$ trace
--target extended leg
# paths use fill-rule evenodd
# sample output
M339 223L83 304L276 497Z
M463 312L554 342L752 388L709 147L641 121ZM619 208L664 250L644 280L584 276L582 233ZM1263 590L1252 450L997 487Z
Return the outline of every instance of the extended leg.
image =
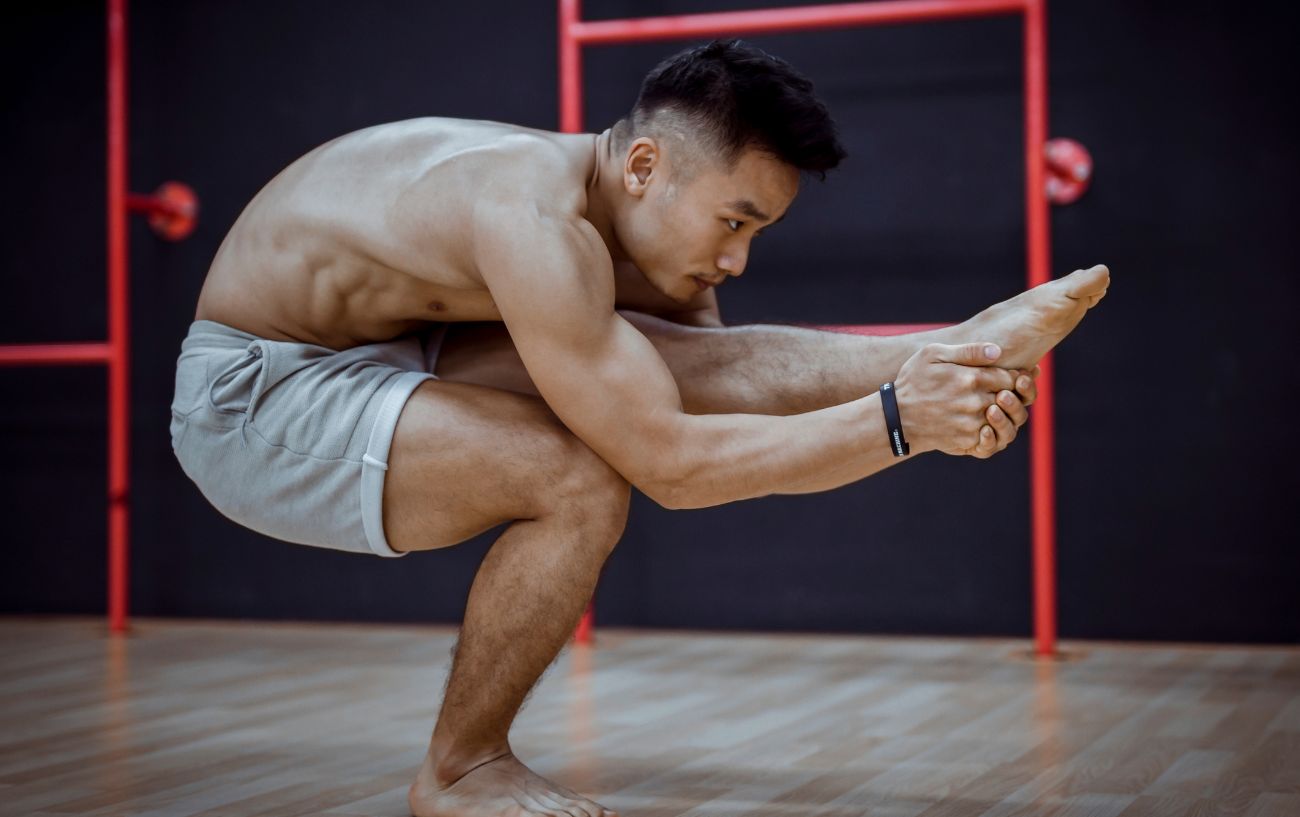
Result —
M715 328L687 327L645 314L626 310L619 312L654 344L675 378L686 412L698 414L724 413L793 414L835 405L867 395L894 376L908 356L927 342L943 342L948 330L893 337L869 337L790 326L761 324ZM445 341L436 372L444 380L491 386L526 394L538 394L503 324L477 323L454 326Z
M905 361L925 344L988 341L1000 344L1005 352L998 365L1028 370L1080 321L1086 311L1103 297L1110 278L1106 267L1094 267L1036 288L990 308L956 326L928 332L878 338L779 325L759 324L710 328L686 327L634 311L619 311L653 343L675 377L686 412L701 414L723 413L794 414L848 402L875 391L884 382L894 378ZM502 324L485 323L456 326L444 345L436 373L448 381L476 383L534 395L538 394Z

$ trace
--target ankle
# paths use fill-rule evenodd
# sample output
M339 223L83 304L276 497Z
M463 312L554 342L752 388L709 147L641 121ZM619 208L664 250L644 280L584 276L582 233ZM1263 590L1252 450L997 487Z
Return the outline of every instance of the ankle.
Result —
M499 743L469 747L431 743L420 774L439 788L444 788L456 782L476 767L511 753L508 742L503 741Z

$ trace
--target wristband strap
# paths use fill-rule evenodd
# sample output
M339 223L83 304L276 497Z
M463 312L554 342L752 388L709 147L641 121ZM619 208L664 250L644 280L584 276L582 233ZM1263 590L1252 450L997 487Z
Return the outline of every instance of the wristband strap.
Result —
M896 396L894 383L890 381L880 386L881 402L885 417L890 446L896 457L907 456L910 452L910 448L904 436Z

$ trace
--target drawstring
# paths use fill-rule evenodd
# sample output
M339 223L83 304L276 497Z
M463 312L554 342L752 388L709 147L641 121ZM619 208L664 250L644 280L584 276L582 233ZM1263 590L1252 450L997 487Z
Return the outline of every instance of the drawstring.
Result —
M243 444L247 445L246 426L253 421L257 407L263 392L269 368L264 358L264 351L260 341L253 341L247 348L241 358L212 380L208 388L208 398L211 405L221 411L231 411L218 403L214 393L231 375L236 376L250 365L250 359L264 359L254 375L255 379L251 389L248 404L242 408L244 414L239 428ZM232 407L234 411L242 410L236 405Z

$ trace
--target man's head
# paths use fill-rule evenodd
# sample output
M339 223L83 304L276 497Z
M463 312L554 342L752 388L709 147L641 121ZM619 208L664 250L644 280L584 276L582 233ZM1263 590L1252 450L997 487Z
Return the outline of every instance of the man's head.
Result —
M621 246L657 289L683 302L698 291L692 279L715 283L744 271L753 237L765 226L781 218L797 194L801 172L823 177L846 156L826 107L814 96L812 83L783 61L740 41L715 42L671 56L648 73L633 110L610 129L611 151L620 171L625 205L619 208L615 224Z

